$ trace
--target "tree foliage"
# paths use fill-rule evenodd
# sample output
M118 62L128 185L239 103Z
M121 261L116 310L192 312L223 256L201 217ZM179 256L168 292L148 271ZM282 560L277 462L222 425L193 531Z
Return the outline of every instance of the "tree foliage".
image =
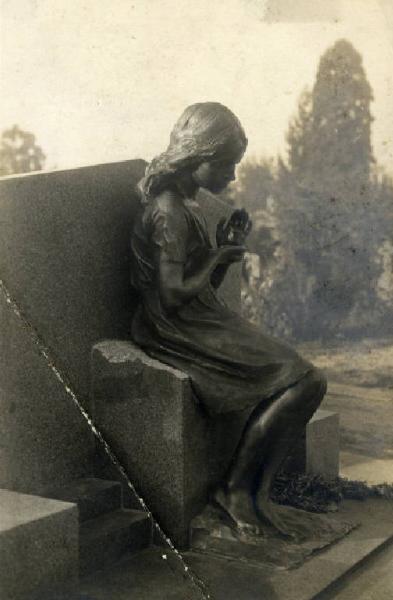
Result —
M35 136L31 133L20 129L16 124L11 128L3 131L0 141L0 176L3 176L40 170L42 169L45 163L45 156L40 146L36 144Z
M321 56L315 83L311 92L305 90L299 104L298 115L290 125L287 135L288 149L288 167L299 185L320 194L338 198L345 196L350 192L354 195L358 195L364 185L368 184L374 159L371 144L371 124L373 120L370 109L373 94L362 64L361 56L348 40L339 40Z
M262 320L275 331L278 323L285 323L284 332L300 339L335 336L346 333L371 334L381 330L388 306L386 286L390 276L381 274L381 270L389 268L389 254L392 226L393 188L391 182L376 166L371 143L371 127L373 119L371 112L372 91L363 67L361 56L347 40L339 40L321 56L315 83L311 90L305 90L300 97L297 113L290 123L286 137L288 149L287 160L264 161L247 165L241 170L236 195L236 202L247 206L247 200L254 217L266 218L266 201L270 196L271 243L276 243L274 254L275 268L269 267L269 285L261 284L260 303L263 308ZM263 257L263 253L254 241L254 250ZM260 218L256 233L264 230Z

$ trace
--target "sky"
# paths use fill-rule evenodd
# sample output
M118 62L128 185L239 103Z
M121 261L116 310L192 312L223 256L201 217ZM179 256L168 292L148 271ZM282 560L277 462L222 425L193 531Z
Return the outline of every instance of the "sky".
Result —
M211 100L225 103L239 116L249 139L248 158L285 155L285 134L303 88L313 85L320 57L339 38L347 38L363 56L365 70L374 92L373 148L378 162L393 174L393 8L389 0L190 0L1 0L0 71L1 79L0 130L16 124L34 133L47 156L47 169L62 168L136 158L150 159L166 148L172 126L186 106L195 102Z

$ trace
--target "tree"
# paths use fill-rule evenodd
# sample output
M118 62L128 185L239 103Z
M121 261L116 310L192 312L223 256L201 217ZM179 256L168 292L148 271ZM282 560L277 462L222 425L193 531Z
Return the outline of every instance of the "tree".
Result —
M330 338L339 335L379 335L384 333L384 324L392 315L393 216L393 183L376 164L371 146L371 128L373 119L370 108L373 97L362 63L361 56L347 40L339 40L321 56L314 86L301 94L296 115L289 124L287 135L287 159L266 159L246 163L240 167L238 180L230 195L233 204L245 207L251 212L255 227L248 247L260 257L260 279L246 277L243 294L248 303L244 312L268 327L274 334L300 339Z
M243 207L253 215L258 211L266 209L268 198L274 194L275 182L275 165L273 159L262 159L260 160L250 160L240 165L237 178L236 193L236 203L238 207Z
M3 176L40 170L43 168L46 158L40 146L37 145L33 134L22 130L16 124L10 129L3 131L0 142L0 176Z
M291 124L287 135L288 149L288 165L299 184L318 193L329 194L337 198L351 191L357 195L369 181L371 168L374 161L371 144L371 124L373 120L370 110L370 104L373 99L372 91L364 70L361 56L348 40L339 40L325 52L320 61L315 84L311 92L305 91L300 101L298 115Z
M303 181L304 177L304 165L310 165L312 160L313 145L312 141L313 133L313 116L312 112L313 106L311 92L306 88L302 93L299 100L297 115L290 122L286 138L288 149L288 163L291 174L296 177L298 181ZM280 170L285 170L284 164L280 159L279 166Z
M307 297L302 299L304 304L304 318L294 320L295 330L300 337L317 334L307 323L318 324L320 335L331 335L342 328L359 302L372 304L375 300L374 292L378 275L375 257L381 238L380 224L382 211L378 198L379 193L371 177L375 162L371 144L371 111L372 91L363 68L361 56L347 40L340 40L325 52L320 61L316 81L311 92L307 90L301 95L297 115L291 122L287 133L288 153L287 163L279 161L277 182L280 235L288 245L295 273L288 274L288 289L307 289Z

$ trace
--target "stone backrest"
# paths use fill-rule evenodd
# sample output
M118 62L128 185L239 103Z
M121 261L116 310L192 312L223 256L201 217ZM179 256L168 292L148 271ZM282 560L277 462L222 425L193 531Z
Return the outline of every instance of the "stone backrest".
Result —
M37 173L0 179L0 277L27 318L49 348L57 366L72 384L81 403L87 408L89 385L89 359L92 345L104 337L125 337L136 301L129 282L129 232L138 203L135 186L145 169L145 161L138 160L46 173ZM92 474L93 469L94 441L90 427L42 356L28 330L1 293L0 302L1 349L0 354L0 422L1 440L0 487L28 493L35 493L45 486Z

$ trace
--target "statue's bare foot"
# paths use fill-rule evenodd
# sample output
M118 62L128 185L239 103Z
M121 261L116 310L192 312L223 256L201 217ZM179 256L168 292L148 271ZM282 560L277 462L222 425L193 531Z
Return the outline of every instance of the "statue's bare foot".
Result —
M257 536L263 534L263 528L260 527L260 523L255 510L253 500L249 493L244 490L240 490L230 491L223 488L218 488L211 497L214 503L229 516L233 524L239 532L246 535Z

